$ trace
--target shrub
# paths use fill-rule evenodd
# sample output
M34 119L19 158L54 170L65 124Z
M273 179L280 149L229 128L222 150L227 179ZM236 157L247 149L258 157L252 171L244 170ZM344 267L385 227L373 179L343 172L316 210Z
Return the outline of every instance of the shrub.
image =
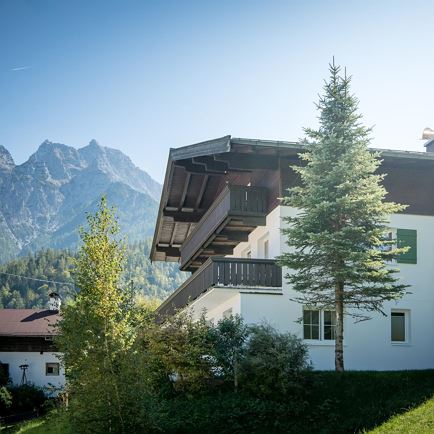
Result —
M193 393L205 390L214 376L214 350L210 327L203 318L195 322L188 314L178 314L167 319L164 325L152 326L145 330L142 337L148 362L148 372L154 390Z
M44 404L46 400L46 396L41 388L31 385L23 385L19 386L14 386L9 389L12 397L12 407L14 411L18 413L33 410L39 410Z
M297 337L289 333L280 333L268 324L249 326L249 336L240 368L240 380L244 388L252 393L269 396L287 394L290 390L295 391L303 384L302 372L308 370L308 350L305 344Z
M12 400L12 396L9 390L4 386L0 386L0 415L5 413L6 409L7 409L11 406Z

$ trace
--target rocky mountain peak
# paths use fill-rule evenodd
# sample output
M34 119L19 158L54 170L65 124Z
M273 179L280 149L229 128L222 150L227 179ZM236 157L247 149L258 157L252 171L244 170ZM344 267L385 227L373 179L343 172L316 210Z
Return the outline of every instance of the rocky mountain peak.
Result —
M11 155L7 149L1 145L0 146L0 170L7 171L12 170L15 166L14 160L13 159Z
M15 165L8 151L0 145L0 263L18 254L47 247L58 248L74 248L78 243L77 227L85 222L86 212L94 212L102 194L106 194L109 202L119 208L121 225L126 234L130 234L130 240L139 239L152 234L161 186L146 173L133 164L129 157L118 150L101 146L94 140L81 149L50 141L46 139L24 164Z

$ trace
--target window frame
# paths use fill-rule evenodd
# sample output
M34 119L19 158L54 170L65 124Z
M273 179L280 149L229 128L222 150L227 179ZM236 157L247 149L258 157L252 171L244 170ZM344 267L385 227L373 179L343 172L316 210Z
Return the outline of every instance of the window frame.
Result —
M45 375L48 376L59 376L60 374L60 363L58 362L46 362L45 365ZM50 373L48 371L49 368L54 368L54 364L57 369L57 374L56 372Z
M408 309L391 309L390 316L389 327L390 325L390 343L397 346L402 345L409 345L410 343L410 310ZM392 340L392 317L394 313L403 314L404 314L404 333L405 339L402 341L396 341Z
M325 332L325 327L331 327L336 326L336 317L335 310L331 309L318 309L306 307L303 307L302 324L302 332L303 340L309 342L315 343L330 344L334 344L335 340L335 329L332 333L333 338L329 339L325 337L326 333ZM315 311L319 313L319 321L318 325L319 329L318 338L319 339L305 338L305 328L304 315L305 311ZM326 326L325 321L325 312L331 312L335 314L334 319L332 315L332 324Z

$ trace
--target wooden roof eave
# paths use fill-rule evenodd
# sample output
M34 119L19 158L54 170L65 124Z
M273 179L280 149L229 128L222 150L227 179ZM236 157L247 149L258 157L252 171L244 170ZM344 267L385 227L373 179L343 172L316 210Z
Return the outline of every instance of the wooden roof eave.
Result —
M253 139L239 138L233 138L229 135L219 138L175 149L171 148L169 154L165 177L161 197L150 257L151 261L155 260L156 248L161 232L164 210L168 200L170 187L175 165L177 161L184 160L230 152L240 146L245 146L258 149L275 149L279 156L296 155L306 149L304 145L294 142ZM396 161L408 162L407 164L421 163L430 165L434 164L434 153L426 152L420 152L371 148L372 152L378 152L385 162L394 164Z
M155 259L156 247L160 235L164 210L168 199L169 189L174 168L174 163L179 160L191 158L199 156L210 155L218 153L229 152L231 148L231 135L227 135L220 138L215 139L175 149L176 148L170 148L164 181L160 201L156 224L150 255L151 262Z

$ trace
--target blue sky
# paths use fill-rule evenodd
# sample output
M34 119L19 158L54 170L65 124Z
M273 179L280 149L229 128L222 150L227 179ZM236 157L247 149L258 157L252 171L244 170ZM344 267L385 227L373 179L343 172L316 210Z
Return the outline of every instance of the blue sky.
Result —
M168 149L230 134L237 137L292 140L302 137L302 127L315 126L317 114L314 103L328 73L327 66L333 55L353 76L353 90L360 100L360 109L368 126L375 125L372 146L423 151L423 141L419 140L424 126L434 127L434 49L432 27L434 1L301 1L158 1L0 0L0 143L9 149L17 163L24 162L45 138L82 148L94 137L100 144L121 149L138 165L160 181L164 175Z

